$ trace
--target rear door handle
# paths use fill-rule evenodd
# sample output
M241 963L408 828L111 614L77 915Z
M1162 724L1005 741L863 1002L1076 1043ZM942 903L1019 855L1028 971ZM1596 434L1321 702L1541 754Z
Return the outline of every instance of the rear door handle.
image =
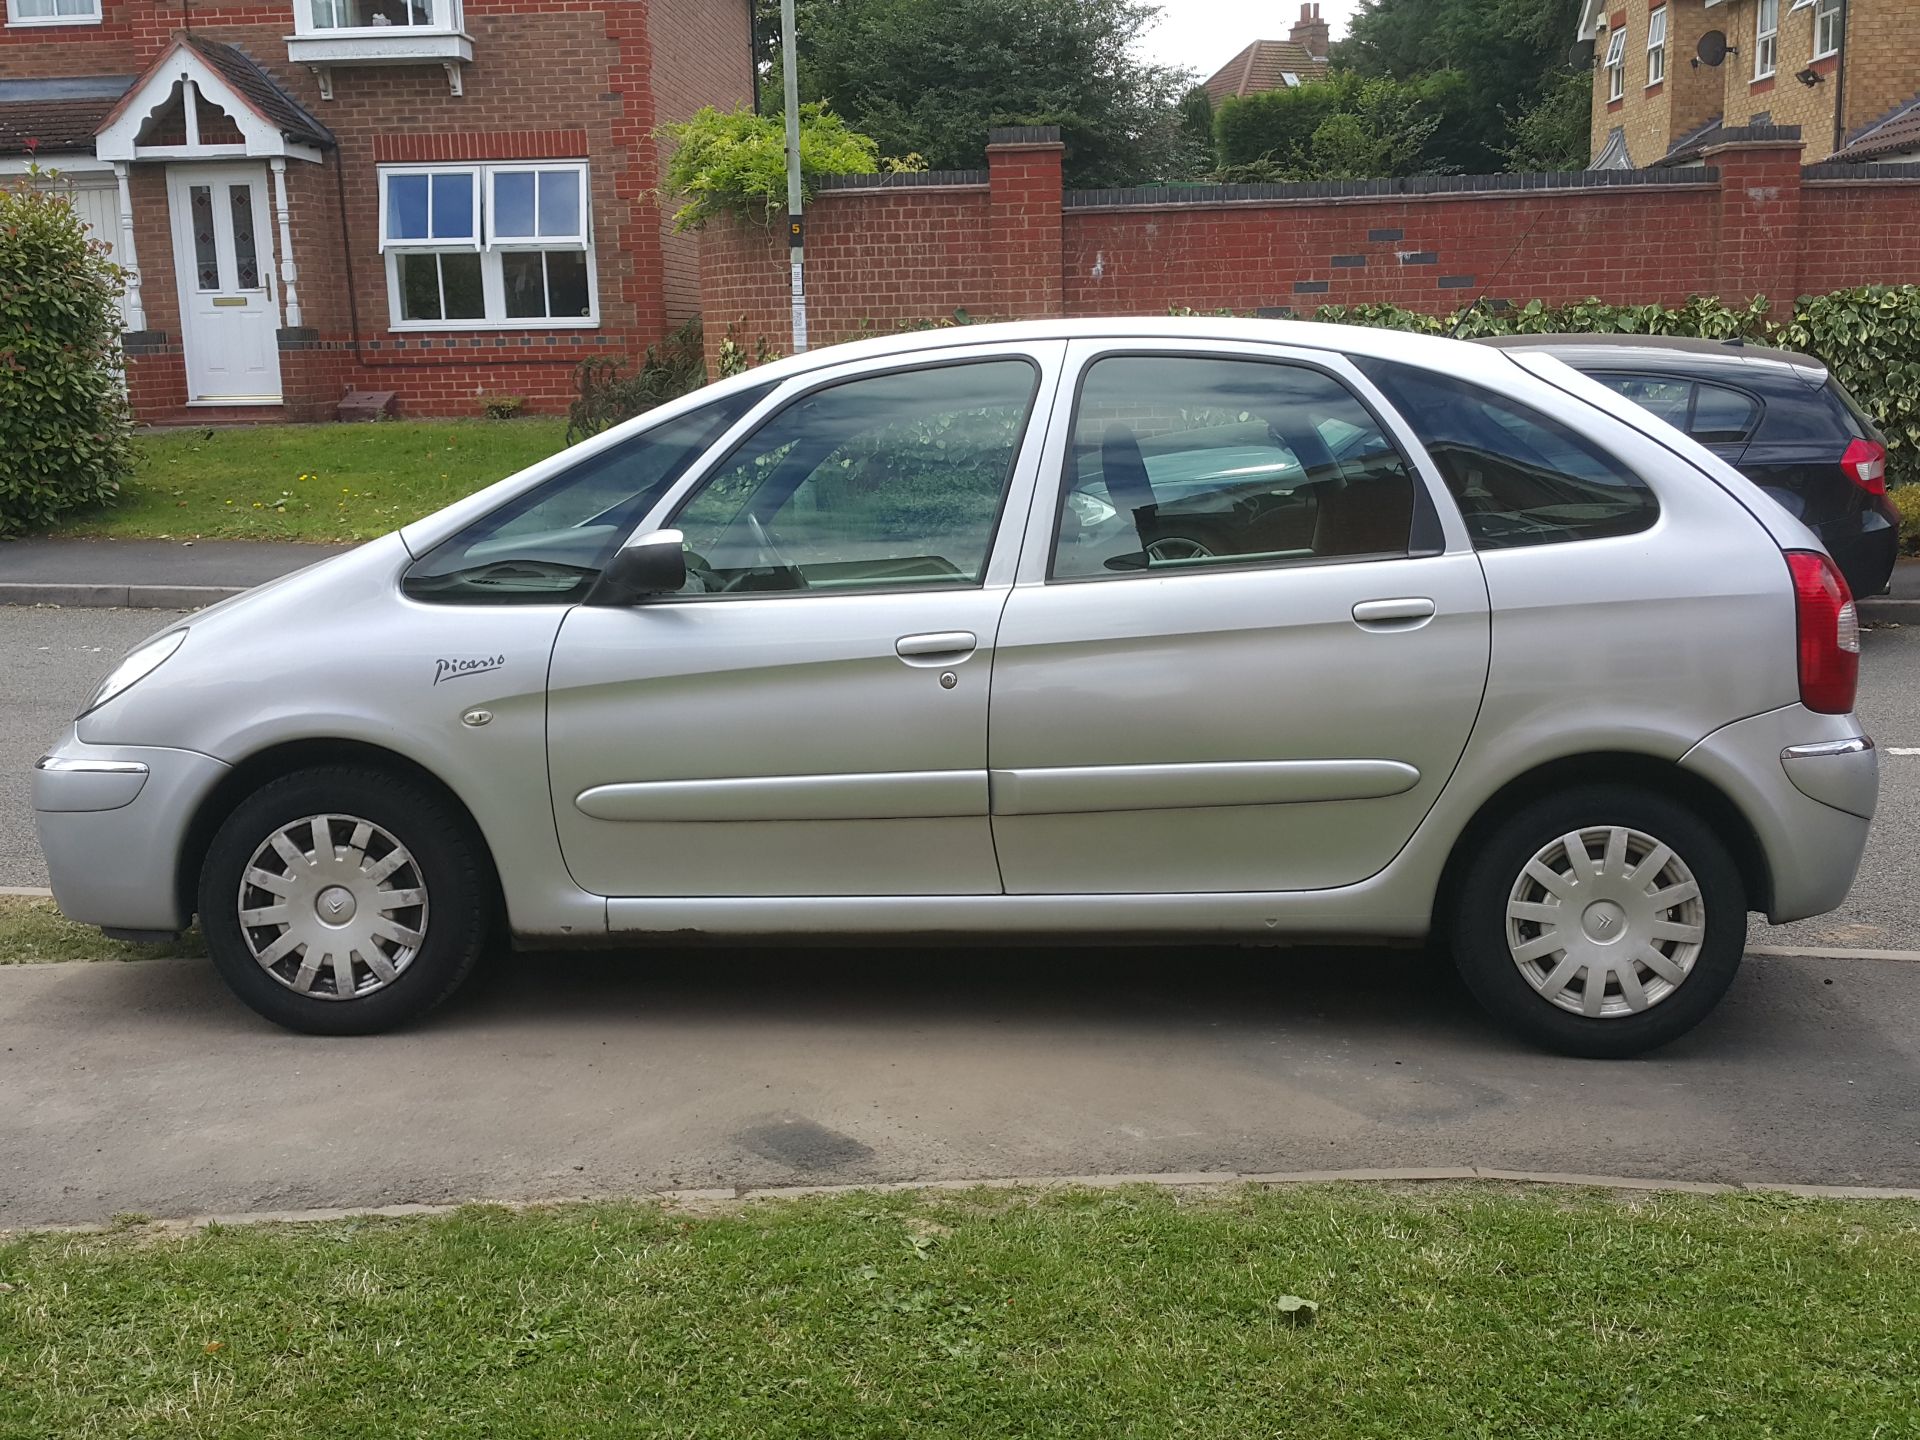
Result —
M1419 597L1374 600L1357 603L1352 610L1353 620L1362 625L1383 625L1429 619L1435 615L1436 607L1433 599Z
M911 635L900 638L896 643L896 653L909 663L953 660L967 657L977 648L978 640L974 632L952 631Z

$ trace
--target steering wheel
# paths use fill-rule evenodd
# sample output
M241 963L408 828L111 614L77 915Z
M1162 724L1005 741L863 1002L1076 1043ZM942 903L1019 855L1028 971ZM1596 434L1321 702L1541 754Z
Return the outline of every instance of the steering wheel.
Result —
M807 589L808 585L804 575L780 549L758 517L750 512L745 515L746 524L756 545L773 566L791 578L791 589ZM723 588L730 591L747 588L755 572L748 569L733 576Z

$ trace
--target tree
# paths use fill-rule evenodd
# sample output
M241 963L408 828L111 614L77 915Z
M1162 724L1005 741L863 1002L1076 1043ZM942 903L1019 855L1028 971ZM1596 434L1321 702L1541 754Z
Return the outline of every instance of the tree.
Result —
M43 526L68 509L111 501L132 466L129 417L121 371L119 300L125 273L106 258L105 246L93 240L53 175L31 167L27 175L0 189L0 416L5 416L5 445L0 447L0 537Z
M1509 130L1512 140L1507 152L1510 168L1516 171L1580 170L1586 166L1590 157L1591 77L1583 72L1568 73L1557 85L1545 89L1532 104L1510 118Z
M1383 78L1363 80L1349 73L1337 73L1325 82L1231 99L1222 107L1216 127L1217 150L1223 164L1215 178L1231 183L1376 178L1447 172L1452 167L1432 152L1445 115L1448 87L1435 85L1432 78L1404 82Z
M1137 43L1159 13L1147 0L797 0L802 98L826 102L855 129L874 138L884 153L921 155L932 168L974 168L983 165L987 129L1008 124L1058 124L1068 144L1068 183L1089 186L1120 185L1163 179L1181 171L1184 142L1179 103L1192 81L1189 73L1141 58ZM778 109L778 3L758 0L763 63L763 109Z
M1574 36L1579 0L1363 0L1346 39L1334 47L1335 64L1363 76L1425 81L1437 87L1427 95L1430 110L1441 117L1430 152L1452 168L1473 173L1500 169L1519 144L1516 127L1551 94L1564 106L1558 117L1564 126L1572 105L1558 93L1566 87L1566 55Z

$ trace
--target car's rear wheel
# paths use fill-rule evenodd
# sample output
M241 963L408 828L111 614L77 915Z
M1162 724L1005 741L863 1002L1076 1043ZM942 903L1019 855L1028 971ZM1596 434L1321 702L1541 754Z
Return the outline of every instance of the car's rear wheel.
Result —
M1599 1058L1626 1057L1666 1044L1696 1026L1719 1002L1739 969L1746 935L1746 899L1739 871L1725 845L1696 813L1674 800L1634 788L1596 784L1545 797L1501 822L1468 864L1454 913L1451 940L1456 965L1473 994L1494 1017L1530 1040L1562 1053Z
M216 967L241 999L268 1019L293 1029L320 1034L369 1034L417 1019L449 996L467 976L488 940L493 905L482 847L469 822L439 795L408 778L355 765L304 770L269 784L240 804L217 831L202 870L199 899L200 922Z

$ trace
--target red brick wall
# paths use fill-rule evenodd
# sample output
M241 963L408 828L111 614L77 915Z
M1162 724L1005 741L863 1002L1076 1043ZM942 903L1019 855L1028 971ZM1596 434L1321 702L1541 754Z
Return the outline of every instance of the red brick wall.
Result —
M319 164L289 160L290 221L304 329L281 354L287 418L324 418L347 385L397 391L403 412L474 413L479 393L517 393L541 410L564 410L578 361L596 355L637 355L698 305L697 241L664 235L656 125L710 103L732 106L751 93L747 0L464 0L465 26L474 41L474 61L463 68L463 96L454 97L439 66L334 67L332 100L321 99L317 77L286 59L294 0L192 0L194 33L240 47L336 134L340 145ZM435 159L586 158L589 163L600 324L596 329L391 332L385 262L379 251L377 163ZM180 20L179 0L104 0L104 24L84 27L0 28L0 77L135 73L170 45ZM137 413L147 419L179 418L185 395L163 166L138 164L132 177L135 227L148 329L166 334L157 352L134 357L131 372Z
M1711 153L1708 176L1676 184L1473 190L1412 194L1071 206L1033 188L1032 151L994 149L994 185L954 191L828 189L815 200L809 220L808 280L811 339L820 345L968 309L978 318L1042 315L1165 314L1170 309L1311 312L1320 305L1389 302L1430 314L1449 314L1486 290L1500 299L1678 304L1699 293L1741 302L1762 294L1779 314L1802 292L1920 279L1920 175L1804 180L1796 143L1747 141ZM761 336L782 353L789 348L788 285L783 237L762 227L720 223L703 233L702 278L710 348L731 324L747 349Z

